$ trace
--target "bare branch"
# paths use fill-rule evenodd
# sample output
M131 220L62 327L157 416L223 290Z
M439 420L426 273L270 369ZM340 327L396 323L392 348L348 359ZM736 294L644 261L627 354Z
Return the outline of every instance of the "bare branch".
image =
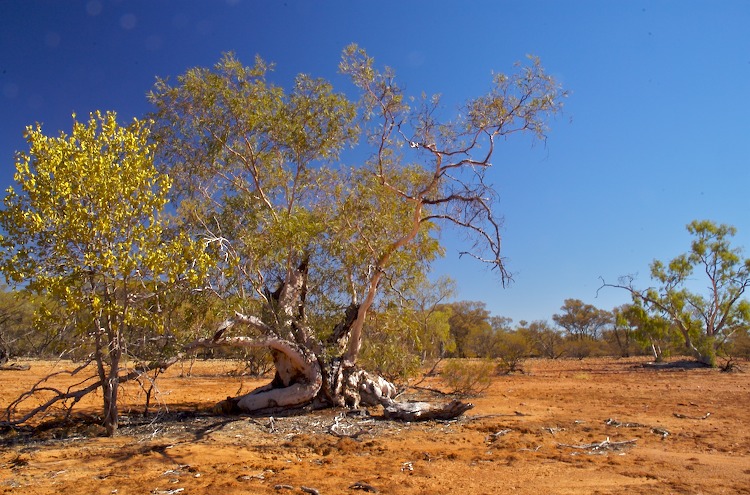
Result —
M41 414L45 414L55 404L71 401L73 402L65 408L69 410L84 397L102 387L102 382L94 376L86 377L83 381L70 386L65 392L54 387L41 385L54 377L63 374L73 376L89 365L88 361L84 366L80 366L71 371L61 371L50 374L44 377L10 404L6 409L7 421L0 422L0 425L20 425ZM179 356L175 356L167 360L148 363L143 363L119 378L119 383L125 383L139 378L144 374L157 369L163 371L178 361ZM53 396L40 405L34 408L19 418L11 420L13 412L26 400L38 394L52 391ZM73 389L93 379L95 381L79 389Z

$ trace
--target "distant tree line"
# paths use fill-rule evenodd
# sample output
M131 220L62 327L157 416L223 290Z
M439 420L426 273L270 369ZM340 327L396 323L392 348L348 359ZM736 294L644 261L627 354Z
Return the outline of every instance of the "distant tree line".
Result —
M515 371L520 368L523 360L531 358L559 359L566 358L650 356L656 361L685 354L685 345L678 328L667 319L651 315L639 304L626 304L606 311L577 299L566 299L558 312L552 315L551 320L520 321L515 323L509 318L491 315L484 302L478 301L441 302L453 293L452 281L443 279L426 289L419 304L374 313L368 324L369 333L364 346L364 361L374 369L394 380L406 379L442 358L477 358L498 360L500 370ZM0 357L66 358L76 359L80 353L75 333L65 326L39 325L34 318L35 308L42 304L41 300L12 292L5 288L0 293ZM202 358L219 357L243 360L249 374L262 374L270 369L269 357L264 353L229 349L203 354ZM145 333L132 341L141 347L139 355L168 355L175 351L174 336L155 339ZM750 333L745 327L731 336L719 353L726 358L750 358ZM196 319L196 314L208 311L195 303L192 308L186 303L177 317L182 325Z

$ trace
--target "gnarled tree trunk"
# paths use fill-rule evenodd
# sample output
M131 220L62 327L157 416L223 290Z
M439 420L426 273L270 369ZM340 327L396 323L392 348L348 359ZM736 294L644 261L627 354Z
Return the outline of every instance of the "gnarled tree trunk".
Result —
M457 401L441 405L417 402L396 402L397 388L386 379L358 368L351 360L349 342L352 330L361 315L360 306L353 304L348 307L341 322L335 326L329 340L322 342L314 339L304 320L304 305L306 262L303 262L275 294L276 317L274 326L257 317L238 313L221 324L213 338L196 340L185 349L225 347L264 347L270 349L276 370L273 381L242 396L228 398L217 405L218 411L226 413L275 413L279 411L302 408L346 407L352 409L382 405L388 418L410 421L454 418L474 406ZM264 337L226 336L226 332L239 324L246 325Z

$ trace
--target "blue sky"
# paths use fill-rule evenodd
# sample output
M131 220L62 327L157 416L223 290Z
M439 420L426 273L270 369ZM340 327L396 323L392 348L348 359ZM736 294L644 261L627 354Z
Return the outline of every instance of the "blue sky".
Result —
M708 219L737 226L736 244L750 249L750 219L747 206L750 166L750 3L744 1L477 1L147 0L0 0L0 187L11 185L15 151L27 149L22 134L25 126L40 121L48 134L71 131L71 112L83 116L94 110L116 110L123 121L142 116L151 109L144 96L158 76L177 76L190 67L214 65L223 52L232 50L249 66L256 54L277 64L273 80L286 86L298 72L328 78L343 89L347 82L335 72L343 47L355 41L382 65L390 65L409 92L442 93L447 109L487 90L492 72L506 72L527 54L539 55L545 68L571 93L563 114L555 119L545 144L522 139L506 142L494 158L492 179L501 197L498 209L505 216L504 251L516 281L503 290L494 275L470 260L458 260L458 243L445 233L448 256L436 266L436 274L448 274L459 282L459 299L484 301L491 313L519 320L550 319L567 298L577 298L606 310L629 301L625 293L610 288L597 294L600 276L611 282L621 275L637 273L640 284L648 285L648 264L654 259L670 259L690 248L685 225L694 219Z

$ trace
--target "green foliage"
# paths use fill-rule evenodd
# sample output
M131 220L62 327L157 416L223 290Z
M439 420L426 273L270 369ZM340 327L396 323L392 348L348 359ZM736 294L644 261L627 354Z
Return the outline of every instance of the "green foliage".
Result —
M57 327L46 329L46 331L35 331L34 324L34 316L36 309L41 303L38 298L33 297L26 293L8 290L3 286L0 290L0 354L8 358L19 356L47 357L55 354L60 350L56 345L59 341Z
M750 332L747 328L743 328L734 333L731 338L726 341L723 346L719 349L718 353L720 357L730 360L734 358L750 360Z
M589 338L595 340L599 339L604 328L611 324L612 316L608 311L598 309L592 305L583 303L583 301L576 299L566 299L563 306L561 307L562 313L553 315L551 319L567 332L569 336L575 339L582 340Z
M431 311L427 313L421 311L421 323L417 337L422 353L422 361L433 360L441 358L447 353L455 352L456 345L451 337L450 330L450 320L451 312L449 308Z
M219 260L223 261L213 281L215 289L245 298L260 295L268 281L284 280L287 262L296 265L305 253L316 254L326 249L339 224L335 225L336 209L349 194L339 186L348 182L345 172L327 168L325 164L336 159L341 150L356 143L358 128L354 125L355 107L343 94L335 93L328 82L299 75L290 94L269 82L267 76L272 67L257 57L254 67L245 67L229 52L212 68L194 68L179 77L175 87L160 79L148 98L157 106L155 129L164 166L175 181L175 197L186 228L214 240ZM310 287L325 286L336 266L316 266L313 276L321 275Z
M148 132L142 122L136 121L128 128L117 126L115 113L97 114L91 116L87 124L74 122L73 134L51 138L44 135L40 126L27 128L26 135L31 151L18 154L15 178L21 190L8 189L0 224L5 233L0 239L3 249L0 267L9 283L22 284L30 292L41 294L62 302L73 312L85 307L100 315L118 316L125 323L134 323L141 317L138 312L116 305L121 301L126 301L139 282L149 282L155 288L182 280L199 282L201 265L208 262L201 246L183 235L166 242L159 213L166 204L166 193L170 186L169 177L158 174L152 164L154 146L148 142Z
M417 374L420 369L421 363L417 335L419 328L416 320L410 316L410 311L404 311L398 307L392 307L382 311L373 313L367 326L367 330L360 361L364 368L374 371L392 381L401 382Z
M649 351L653 356L656 362L660 362L674 352L679 351L680 341L680 335L675 326L667 319L656 314L649 313L639 301L629 305L625 305L616 311L617 327L625 329L642 348Z
M478 394L488 389L492 382L492 377L495 371L495 364L490 360L451 359L445 365L441 371L441 376L451 393L463 395L473 395Z
M132 337L144 328L158 335L164 329L159 314L166 294L175 288L199 284L210 261L201 244L180 233L169 239L161 213L167 202L166 194L171 184L170 178L157 172L153 164L154 151L145 122L136 120L126 128L117 124L115 113L103 114L96 112L84 124L74 120L72 135L44 136L40 124L25 129L30 152L17 154L15 179L19 189L8 188L0 223L2 229L0 267L7 281L50 302L37 308L38 323L55 323L72 327L81 345L98 363L100 379L105 390L105 413L108 428L116 428L116 392L120 361Z
M563 355L581 360L585 358L601 356L606 354L606 349L602 341L592 339L588 337L580 338L568 336L564 340L561 346L561 350Z
M715 365L717 350L738 331L750 324L750 303L742 297L750 283L750 258L742 258L742 250L731 245L731 239L737 231L734 227L705 220L701 221L696 220L687 225L687 230L694 238L689 252L678 256L667 263L655 259L651 266L651 276L658 286L643 290L636 290L631 284L616 286L629 290L635 303L640 304L649 312L670 321L672 326L680 335L686 350L704 363ZM708 288L705 292L696 292L694 278L697 273L704 277Z
M330 323L340 320L340 312L354 304L360 307L345 358L356 362L368 310L382 311L390 304L402 304L443 250L437 233L439 224L457 228L470 236L472 248L463 253L492 264L507 281L500 253L500 224L493 211L496 193L483 179L498 140L523 131L543 138L547 118L561 109L564 93L535 58L511 76L496 76L487 95L470 100L454 119L438 120L439 97L409 98L397 84L392 69L377 70L373 59L355 44L345 48L339 68L360 92L360 100L354 103L327 82L301 74L289 92L269 82L270 65L258 58L252 67L244 67L233 54L227 54L212 68L194 68L179 77L174 85L160 79L149 97L156 107L154 128L164 168L175 181L174 196L186 230L208 236L220 262L212 278L212 287L225 296L228 292L244 302L254 300L266 306L264 319L277 335L289 337L303 327L320 339L331 333ZM309 260L303 320L291 326L289 315L280 315L268 295L288 280L302 260ZM456 339L445 336L445 314L418 312L422 320L413 337L424 358L450 350ZM361 156L370 157L354 168L337 163L342 150L356 144L366 147Z
M442 278L433 283L424 280L420 283L414 283L400 304L391 303L371 314L367 325L360 363L367 369L373 370L393 380L402 381L417 374L425 364L433 364L455 349L455 344L451 338L449 320L450 308L439 303L452 295L455 288L453 280Z
M530 355L544 357L550 359L556 359L562 356L564 352L563 346L564 340L562 335L546 321L542 320L537 320L528 324L524 321L520 322L517 332L525 338L530 345Z
M531 345L526 335L522 332L501 332L496 332L493 348L493 357L499 359L498 371L505 373L509 373L523 371L522 367L523 361L530 355Z
M449 321L451 336L456 345L454 357L488 357L487 353L493 332L490 322L490 313L486 309L486 303L475 301L458 301L444 306L450 309L451 314Z

